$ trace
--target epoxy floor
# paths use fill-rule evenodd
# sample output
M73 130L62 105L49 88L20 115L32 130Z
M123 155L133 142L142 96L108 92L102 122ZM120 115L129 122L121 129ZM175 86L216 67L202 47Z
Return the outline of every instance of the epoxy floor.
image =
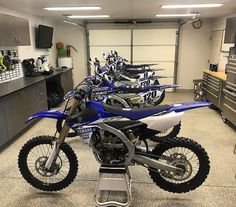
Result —
M236 181L235 177L236 171L236 154L232 153L236 142L236 132L234 128L223 123L218 112L208 108L203 108L186 112L182 121L182 128L180 136L188 137L197 141L205 148L209 155L211 163L211 170L209 176L202 186L192 192L184 194L175 194L166 192L157 187L149 177L146 169L140 166L129 167L132 175L133 179L132 191L133 199L132 207L142 207L146 206L165 207L236 207ZM79 171L76 180L67 188L59 192L53 193L45 193L31 187L20 175L17 165L17 157L20 149L25 142L33 137L40 135L53 135L55 128L55 121L45 119L36 124L5 149L0 152L0 207L76 207L86 207L95 206L93 200L94 191L98 173L99 166L94 157L90 148L81 143L79 139L70 139L68 142L76 152L79 160ZM194 100L191 93L177 92L179 93L170 93L166 95L165 103L175 103Z

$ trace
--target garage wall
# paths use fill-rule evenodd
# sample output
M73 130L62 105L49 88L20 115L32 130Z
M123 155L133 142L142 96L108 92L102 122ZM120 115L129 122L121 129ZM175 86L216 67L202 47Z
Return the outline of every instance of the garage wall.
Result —
M203 20L203 26L199 29L194 29L191 24L185 24L181 29L180 33L179 54L179 63L178 68L177 83L181 85L181 89L193 89L193 79L201 79L203 75L203 70L209 67L210 48L211 44L210 38L212 21L210 20Z
M213 19L212 24L211 34L212 34L211 50L210 59L210 63L217 64L218 64L218 70L221 71L225 71L225 65L227 64L228 60L229 48L235 45L233 44L224 44L224 36L226 24L226 19L229 17L236 16L236 14L232 14L227 16Z
M52 48L48 50L42 49L37 49L35 45L35 27L38 27L39 24L43 24L54 27L55 29L55 22L49 19L35 16L25 14L20 12L16 12L5 8L0 7L0 13L2 13L19 17L25 18L29 20L30 33L31 45L29 46L22 46L16 47L18 50L19 54L19 58L22 60L28 58L36 58L42 55L48 55L48 61L49 61L51 65L55 66L56 64L56 49L54 46L55 46L54 42L55 42L53 39L53 47ZM12 49L14 48L7 47L5 48L0 48L1 49Z
M87 68L86 64L87 59L86 54L86 45L85 32L83 27L79 26L72 25L61 22L56 23L55 34L55 42L63 42L65 46L69 44L70 45L74 46L78 51L78 53L77 53L71 49L71 55L73 59L73 77L74 85L76 85L82 81L83 79L87 74Z

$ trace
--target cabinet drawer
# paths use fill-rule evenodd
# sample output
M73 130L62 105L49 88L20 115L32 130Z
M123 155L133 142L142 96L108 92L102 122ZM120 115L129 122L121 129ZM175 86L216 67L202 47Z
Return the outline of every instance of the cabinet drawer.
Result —
M5 114L3 106L2 101L0 101L0 124L1 122L0 127L0 147L8 141L7 127L6 125Z
M230 68L234 70L236 70L236 63L228 62L228 68Z
M210 75L209 74L208 79L209 81L214 82L217 84L220 84L220 80Z
M236 59L234 58L229 58L228 61L230 63L235 63L236 65Z
M227 72L227 81L231 82L232 83L236 83L236 70L233 70L228 67Z
M209 77L208 81L208 84L212 84L210 85L217 87L215 88L219 88L220 85L220 81L215 81L214 79L210 79Z
M236 84L230 83L232 82L227 82L226 85L226 89L227 89L232 92L236 93Z
M235 125L236 125L236 93L230 91L226 89L224 89L225 97L223 107L223 112L225 117L227 117L227 119Z
M206 88L203 87L204 93L205 98L208 100L216 106L218 107L219 101L219 95L217 95L211 91Z

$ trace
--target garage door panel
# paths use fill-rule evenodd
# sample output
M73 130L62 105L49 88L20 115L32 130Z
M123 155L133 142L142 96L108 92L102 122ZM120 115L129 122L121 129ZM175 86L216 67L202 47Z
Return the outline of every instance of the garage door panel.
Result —
M100 45L105 46L105 45L109 46L126 45L128 45L127 46L131 44L131 30L91 30L89 31L89 35L90 45L93 46Z
M134 46L133 51L133 61L170 61L174 61L175 57L175 46Z
M168 78L159 79L162 84L173 84L174 80L175 57L176 43L176 28L161 28L157 29L133 29L132 45L131 42L131 29L119 29L91 30L89 31L90 47L90 55L93 60L96 56L100 61L103 66L105 63L102 56L103 52L109 52L113 50L117 51L121 57L126 58L130 63L131 59L131 44L132 46L132 56L133 64L158 63L158 66L153 66L150 68L160 68L165 70L156 72L156 75L168 76ZM173 91L170 89L166 91Z
M176 43L176 29L147 29L143 30L134 30L133 33L134 34L133 39L133 44L136 45L175 45Z
M131 54L131 50L129 46L122 46L124 47L118 46L97 46L99 47L92 46L94 47L90 47L90 56L92 59L97 58L101 61L103 60L102 54L105 53L110 52L112 50L119 52L118 53L121 57L125 57L129 62L130 60Z
M143 64L148 63L153 64L151 63L155 64L159 64L155 66L151 66L151 68L158 69L163 69L165 70L157 71L156 70L156 75L167 76L173 77L174 75L174 62L149 62L141 61L137 61L133 63L136 64Z
M158 79L160 84L173 84L174 83L174 79L172 78L164 78L162 79ZM173 92L173 89L169 88L171 89L166 89L167 92Z

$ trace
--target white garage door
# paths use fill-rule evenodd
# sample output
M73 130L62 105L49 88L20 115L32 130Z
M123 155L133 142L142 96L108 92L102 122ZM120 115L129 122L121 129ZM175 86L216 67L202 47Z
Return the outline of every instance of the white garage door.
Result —
M105 52L109 52L112 50L117 51L120 56L124 57L128 60L130 61L131 59L131 30L90 30L89 33L90 52L90 56L92 59L97 58L102 62L100 63L104 63L104 61L102 55Z
M134 64L151 63L156 63L158 64L157 68L162 68L166 70L158 72L156 73L159 75L169 76L171 78L160 79L160 82L164 84L173 84L174 80L175 55L176 45L176 33L177 29L138 29L133 31L133 60Z
M157 75L169 76L171 78L160 79L160 83L167 84L173 84L174 80L175 55L176 47L176 34L177 28L162 28L160 29L134 29L132 34L131 29L121 29L117 30L113 29L109 30L89 30L90 52L91 59L97 57L98 59L103 60L102 55L103 52L108 52L111 50L115 50L123 57L129 60L133 60L133 64L152 63L156 63L158 64L157 68L162 68L166 70L157 72Z

